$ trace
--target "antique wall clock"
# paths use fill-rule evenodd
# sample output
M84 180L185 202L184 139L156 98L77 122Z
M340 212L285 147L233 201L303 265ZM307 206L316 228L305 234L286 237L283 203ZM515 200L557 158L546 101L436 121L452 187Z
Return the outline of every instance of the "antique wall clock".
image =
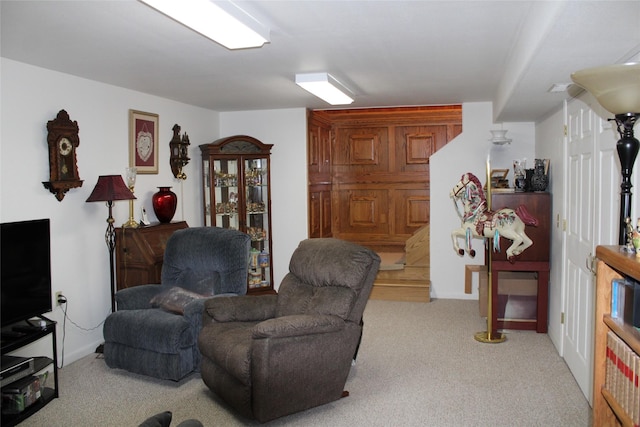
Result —
M71 121L68 114L65 110L60 110L55 119L48 121L47 126L48 133L47 140L49 151L50 175L50 181L43 183L44 187L51 191L56 197L57 201L62 201L67 191L72 188L81 187L83 182L80 178L78 172L76 151L79 144L79 128L76 121Z

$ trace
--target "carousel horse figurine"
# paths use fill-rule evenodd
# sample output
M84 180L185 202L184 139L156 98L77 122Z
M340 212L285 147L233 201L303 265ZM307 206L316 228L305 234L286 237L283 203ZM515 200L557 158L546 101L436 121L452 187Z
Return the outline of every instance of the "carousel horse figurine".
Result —
M492 238L494 251L499 251L499 241L501 236L514 242L506 251L507 259L511 262L515 262L517 256L533 244L532 240L525 234L525 225L538 226L538 220L530 215L524 205L520 205L516 210L505 208L495 211L488 210L484 191L480 182L476 176L470 173L465 173L459 182L455 185L450 194L462 223L462 227L453 231L451 235L454 249L460 256L464 255L465 251L458 246L458 238L465 238L466 251L471 257L475 257L475 251L471 247L471 239L476 238ZM463 214L460 210L458 200L462 202Z

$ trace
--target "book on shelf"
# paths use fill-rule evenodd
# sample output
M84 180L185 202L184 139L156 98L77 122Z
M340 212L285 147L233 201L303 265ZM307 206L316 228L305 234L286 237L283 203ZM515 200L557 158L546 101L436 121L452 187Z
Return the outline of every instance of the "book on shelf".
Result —
M622 319L624 322L637 328L640 327L640 283L634 280L627 278L617 278L612 280L611 285L612 292L611 295L611 316L614 318Z
M640 390L639 385L640 363L640 357L620 338L614 332L609 331L607 335L606 353L605 378L604 388L608 390L616 401L633 421L634 425L640 425Z
M633 413L633 419L636 426L640 425L640 357L636 357L635 361L634 382L634 393L635 405L633 405L634 412Z

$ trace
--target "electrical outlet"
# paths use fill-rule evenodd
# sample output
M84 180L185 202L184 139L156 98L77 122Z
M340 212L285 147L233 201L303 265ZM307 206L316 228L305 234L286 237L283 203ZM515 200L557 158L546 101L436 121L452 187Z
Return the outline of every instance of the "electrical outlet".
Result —
M62 304L66 303L66 298L63 294L62 291L57 291L55 294L55 300L56 306L60 306Z

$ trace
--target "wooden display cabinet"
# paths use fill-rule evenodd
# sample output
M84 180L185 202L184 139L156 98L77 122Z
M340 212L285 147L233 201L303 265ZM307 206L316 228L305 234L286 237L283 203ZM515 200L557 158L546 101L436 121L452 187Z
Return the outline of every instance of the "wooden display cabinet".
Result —
M117 290L147 284L160 284L164 253L168 238L177 230L189 227L185 221L169 223L157 223L153 225L134 228L124 227L116 229L116 268Z
M605 387L606 377L607 349L607 335L611 331L625 343L635 355L640 355L640 333L637 328L611 316L612 279L627 277L640 282L640 259L634 254L623 252L621 246L597 246L595 255L598 259L596 275L594 354L593 400L592 404L593 412L593 426L632 426L637 425L631 415L623 409L622 402L617 401L611 392ZM640 402L636 401L636 411L640 413Z
M271 144L265 144L253 137L240 135L220 139L200 146L203 164L203 174L204 222L205 226L214 226L242 231L251 236L251 254L247 293L252 294L274 293L272 264L271 200L270 193L270 160Z

